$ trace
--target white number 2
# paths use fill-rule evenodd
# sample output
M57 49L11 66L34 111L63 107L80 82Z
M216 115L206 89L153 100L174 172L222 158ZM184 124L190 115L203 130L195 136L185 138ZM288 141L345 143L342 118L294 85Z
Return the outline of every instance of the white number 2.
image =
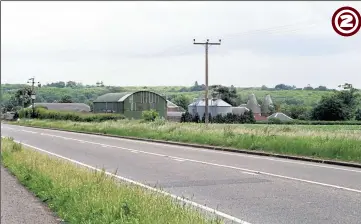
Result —
M353 27L353 24L351 23L353 20L353 16L349 15L345 14L347 15L343 15L339 17L343 20L342 21L340 25L340 27Z

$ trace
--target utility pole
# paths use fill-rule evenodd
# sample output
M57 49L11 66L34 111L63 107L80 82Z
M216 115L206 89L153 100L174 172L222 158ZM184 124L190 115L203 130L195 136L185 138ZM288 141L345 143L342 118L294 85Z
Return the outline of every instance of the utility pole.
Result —
M208 50L210 45L221 45L221 40L220 38L218 43L213 42L215 43L210 43L208 38L206 42L195 42L195 39L193 39L194 44L197 45L205 45L205 123L208 124L209 120L208 103Z
M29 79L27 83L31 83L32 86L31 91L32 108L32 113L34 119L35 111L35 106L34 106L36 94L35 93L35 78L33 77ZM41 82L37 82L39 87L41 86L40 83Z

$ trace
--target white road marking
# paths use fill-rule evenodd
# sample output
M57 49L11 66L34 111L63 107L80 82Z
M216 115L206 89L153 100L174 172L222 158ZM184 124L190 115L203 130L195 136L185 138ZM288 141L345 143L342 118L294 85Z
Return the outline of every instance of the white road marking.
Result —
M108 138L119 141L126 141L135 143L139 144L160 145L165 147L185 149L193 151L197 151L209 153L221 154L234 156L251 158L256 159L260 159L274 161L278 162L295 164L299 165L310 166L328 169L332 169L345 171L352 172L361 173L361 170L350 169L346 168L339 167L335 165L323 165L315 163L309 162L303 162L290 159L274 158L265 156L261 156L238 153L226 152L199 148L195 148L190 146L180 146L163 143L151 142L142 141L122 138L118 138L109 136L104 136L80 133L73 132L62 130L64 131L47 129L35 128L32 129L37 129L50 131L70 134L75 135L81 135L89 137L89 135L93 137L106 139ZM17 130L13 128L5 127L12 130ZM32 128L31 126L27 128Z
M252 175L259 175L256 173L248 172L245 171L241 173Z
M37 134L38 132L31 131L27 130L22 130L22 131L34 134Z
M169 196L175 199L185 203L204 210L214 214L237 223L244 224L252 224L250 223L245 221L227 214L222 212L203 205L197 203L180 197L176 195L154 188L136 181L105 171L105 174L116 178L142 187L155 192L160 193L164 195ZM13 141L21 144L46 153L71 162L88 168L94 170L101 172L102 172L102 170L97 168L80 162L60 155L39 148L31 145L19 142L20 141Z
M176 161L182 162L185 160L182 159L172 159Z
M219 167L227 168L237 170L253 173L261 174L269 176L274 177L302 182L312 184L339 189L358 193L361 193L361 190L357 189L349 188L341 186L323 183L315 181L313 181L297 178L281 175L266 172L254 170L238 167L220 164L202 161L172 156L167 155L163 154L155 153L139 150L132 149L118 146L108 145L106 146L110 147L120 149L128 151L137 151L140 153L157 156L164 157L166 157L174 159L183 159L181 160L197 163ZM68 140L80 141L91 144L98 145L107 145L99 143L71 138L67 137ZM44 134L46 135L54 137L59 137L64 138L61 136L54 135L48 134Z

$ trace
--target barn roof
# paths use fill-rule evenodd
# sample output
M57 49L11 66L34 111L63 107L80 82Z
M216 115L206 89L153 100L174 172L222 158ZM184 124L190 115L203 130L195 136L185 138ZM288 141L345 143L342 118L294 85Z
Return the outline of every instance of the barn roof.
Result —
M91 110L90 106L86 104L82 103L34 103L35 107L38 106L43 106L50 110L66 111L83 112L90 112ZM29 106L30 108L33 106Z
M113 93L109 93L102 95L98 97L93 101L94 103L115 102L122 102L126 99L133 94L137 93L138 92L147 92L156 94L160 96L165 99L163 96L157 93L149 91L136 91L134 92L127 92Z
M231 105L221 99L209 99L208 102L208 106L210 107L214 106L219 107L232 107ZM203 99L201 100L199 100L194 102L188 105L191 106L203 106L204 108L205 104L205 100Z
M267 117L268 119L273 118L277 118L283 121L289 120L293 120L292 118L283 113L279 112L275 113L271 115L268 117Z
M126 92L122 92L120 93L108 93L100 96L96 98L93 102L116 102L120 101L123 97L128 96L133 93Z
M167 107L170 108L177 108L180 106L178 106L172 102L168 100L167 101Z

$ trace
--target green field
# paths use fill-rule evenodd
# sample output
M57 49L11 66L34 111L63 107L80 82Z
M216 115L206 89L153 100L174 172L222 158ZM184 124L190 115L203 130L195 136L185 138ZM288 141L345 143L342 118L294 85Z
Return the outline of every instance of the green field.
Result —
M165 223L184 224L191 224L222 223L221 220L210 219L200 212L190 207L177 202L172 198L155 193L134 185L119 182L115 179L104 174L104 172L95 172L85 168L81 168L73 164L32 150L26 149L9 139L2 139L1 144L1 150L2 164L14 174L19 180L24 185L38 197L43 201L45 201L54 212L67 223L85 223L92 224L104 223L151 224Z
M146 123L142 121L123 120L119 121L108 121L99 123L89 122L82 122L39 120L20 120L14 124L45 127L59 128L65 130L85 131L88 132L138 137L150 139L168 140L172 141L228 147L239 149L247 149L289 155L294 155L336 160L357 162L361 164L361 127L357 125L334 125L328 126L306 125L264 125L258 124L254 125L250 124L210 124L205 128L205 124L189 123L172 123L159 120L150 123Z

